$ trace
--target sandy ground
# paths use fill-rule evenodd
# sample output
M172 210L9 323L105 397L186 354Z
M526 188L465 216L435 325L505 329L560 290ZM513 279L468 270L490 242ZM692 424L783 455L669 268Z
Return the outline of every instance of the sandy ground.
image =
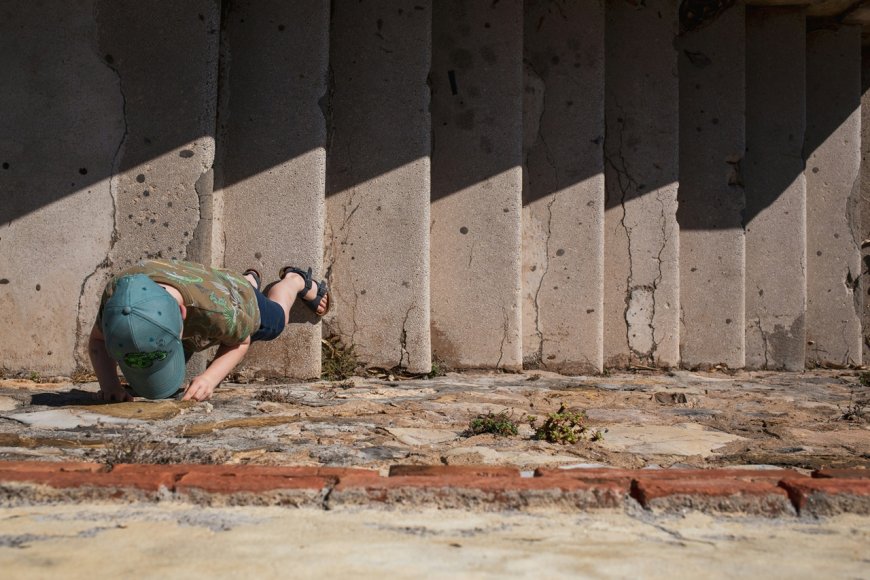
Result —
M23 507L0 510L0 569L6 578L273 578L683 578L870 578L870 519L845 516L822 521L768 520L712 517L699 514L682 517L653 519L644 513L570 514L488 514L448 511L415 512L362 510L329 512L280 508L197 508L174 504L134 505L74 505Z
M696 373L677 371L571 378L539 371L520 374L455 374L424 380L353 379L338 383L224 384L211 402L198 404L169 400L104 405L93 403L97 384L41 383L16 379L0 379L0 460L84 460L115 462L199 462L353 466L384 469L393 464L502 464L522 467L603 465L619 467L773 465L807 470L823 467L870 466L870 391L853 371L817 371L802 373ZM536 440L527 419L534 417L539 425L561 406L586 414L587 435L600 430L604 439L565 445ZM469 424L477 415L505 412L518 424L518 436L467 435Z

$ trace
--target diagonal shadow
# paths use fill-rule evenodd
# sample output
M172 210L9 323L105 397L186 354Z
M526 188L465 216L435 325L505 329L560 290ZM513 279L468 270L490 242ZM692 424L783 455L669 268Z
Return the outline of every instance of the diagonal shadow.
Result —
M0 66L5 73L0 105L0 223L10 223L102 181L168 155L176 157L176 163L196 162L190 144L213 138L220 119L237 115L235 122L268 129L255 150L244 155L244 163L229 161L223 184L229 185L265 172L324 145L317 132L302 131L293 139L270 140L268 134L281 131L292 118L287 109L297 105L263 85L250 86L250 94L262 104L256 117L240 119L231 99L224 110L217 111L219 85L217 79L220 27L248 27L247 36L269 48L254 66L275 75L294 73L280 57L281 50L293 50L293 27L305 24L272 18L268 7L279 0L260 1L262 18L252 21L238 17L233 7L255 0L224 0L220 6L208 0L179 3L156 0L104 0L80 1L47 0L4 4L0 9ZM475 74L485 69L492 55L483 50L462 54L448 34L435 34L434 51L448 52L449 69L433 71L431 78L433 107L456 112L449 119L433 118L433 123L454 123L454 130L434 146L448 149L467 139L481 139L473 127L488 115L504 113L459 106L453 102L467 97L470 90L485 90L475 86ZM515 167L514 156L482 155L467 162L469 169L440 179L434 198L449 195ZM362 182L387 173L419 158L419 151L399 146L372 148L363 143L356 147L365 160L355 171L355 181ZM811 123L804 154L812 151L844 120L848 107L832 106ZM594 172L564 171L557 183L525 193L524 205L594 176ZM773 191L746 207L746 223L776 199L778 193ZM231 59L233 47L224 45L220 58ZM681 228L707 228L710 223L686 223ZM231 64L225 73L243 78L249 71L233 71ZM645 183L645 193L667 184ZM474 34L457 25L455 34ZM204 86L211 92L203 101ZM326 94L321 108L329 107ZM361 63L357 74L366 74Z

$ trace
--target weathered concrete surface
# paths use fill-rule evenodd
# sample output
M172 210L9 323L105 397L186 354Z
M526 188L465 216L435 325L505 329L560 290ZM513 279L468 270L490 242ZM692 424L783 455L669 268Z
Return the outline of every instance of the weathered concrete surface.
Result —
M329 54L331 74L330 141L327 162L327 215L326 262L333 288L334 312L328 321L328 333L340 336L344 344L353 345L358 358L367 365L383 368L402 367L414 372L429 372L431 365L429 284L430 130L430 91L427 81L431 63L432 8L428 0L398 8L395 2L380 0L373 3L338 3L333 6Z
M747 211L753 217L746 225L746 365L750 368L782 369L795 371L804 369L806 352L806 181L804 176L802 152L806 122L805 10L798 8L751 8L747 8L746 100L746 129L747 149L744 170Z
M453 366L517 369L522 365L521 322L521 230L523 65L522 60L522 2L518 0L484 3L468 0L444 0L433 4L432 123L433 127L431 233L431 266L432 346L434 356Z
M94 505L23 506L0 511L0 564L11 577L51 576L61 573L69 579L111 576L211 578L244 575L266 578L286 576L288 569L297 577L504 578L509 577L540 578L542 570L554 578L645 576L651 578L805 577L822 569L827 577L864 578L867 566L866 547L870 534L867 518L849 516L784 523L757 518L729 518L692 514L682 517L654 517L644 513L558 514L477 513L458 510L384 510L361 509L330 511L279 508L207 508L168 504ZM110 546L125 557L109 558L96 546Z
M7 110L17 111L3 131L8 141L3 177L11 180L6 188L9 231L0 239L16 248L2 251L3 258L28 267L18 276L12 271L1 275L17 283L16 294L4 292L7 327L27 322L33 341L22 341L20 332L3 334L5 366L57 370L89 364L83 348L96 313L98 296L108 276L146 257L183 257L200 215L196 183L212 165L217 61L217 6L203 0L155 9L155 2L82 2L58 7L52 2L10 12L4 20L10 28L7 67L12 71ZM58 49L69 56L58 60ZM46 159L55 170L46 171ZM32 31L24 38L19 30Z
M860 385L857 372L814 371L803 374L743 372L732 375L684 372L612 375L605 377L568 377L542 371L519 374L456 374L425 380L392 381L357 377L341 383L225 384L208 403L138 401L111 405L93 404L97 384L35 383L24 380L0 379L0 394L8 411L0 412L0 460L26 459L110 462L217 463L271 465L340 466L382 469L398 463L425 465L509 464L523 469L591 464L625 468L767 465L805 469L870 466L870 389ZM565 445L537 440L526 417L533 417L539 426L561 406L586 414L587 435L601 430L604 439ZM512 437L467 433L472 418L490 413L505 413L517 424L518 434Z
M862 264L867 264L870 259L870 233L870 46L862 47L861 91L861 176L859 204L861 251ZM870 300L863 298L870 289L870 268L864 266L861 270L860 288L862 292L862 328L870 330ZM870 341L868 337L869 333L865 330L863 334L863 355L862 360L870 360Z
M861 85L860 81L861 31L858 26L843 26L836 30L823 29L810 32L807 38L807 130L805 145L807 190L807 364L861 365L862 359L861 312L862 295L858 288L861 265L858 210L861 133Z
M240 271L253 266L264 275L263 285L276 280L279 269L286 265L313 269L316 276L322 276L324 217L326 125L320 103L327 91L329 17L327 4L301 1L286 2L275 0L267 2L240 1L231 2L223 23L220 110L221 157L216 177L222 204L226 266ZM311 311L297 304L291 314L291 323L278 340L256 345L242 367L264 374L306 378L319 376L321 327Z
M604 166L603 157L604 112L604 7L601 1L566 4L557 12L549 1L525 3L524 19L525 96L523 146L525 165L523 189L523 317L523 358L527 368L539 367L569 373L596 372L602 369L602 311Z
M744 248L743 213L745 205L741 167L745 146L745 11L743 5L733 5L705 25L686 33L679 39L680 131L680 178L678 220L680 228L680 246L681 362L688 367L720 364L741 368L745 363Z
M113 236L113 196L109 177L117 160L117 153L125 135L124 102L116 73L94 49L97 33L93 2L7 5L0 9L0 65L5 73L0 99L0 195L0 323L4 330L0 335L1 367L71 373L75 366L76 331L88 333L98 297L95 287L83 284L104 260ZM27 36L18 35L18 30L28 30Z
M610 0L607 4L606 102L607 134L605 145L607 190L605 221L604 334L604 358L606 366L623 367L636 364L670 367L679 365L679 235L676 218L678 181L679 99L677 52L673 47L678 25L677 5L667 0L647 2L640 6L621 0Z

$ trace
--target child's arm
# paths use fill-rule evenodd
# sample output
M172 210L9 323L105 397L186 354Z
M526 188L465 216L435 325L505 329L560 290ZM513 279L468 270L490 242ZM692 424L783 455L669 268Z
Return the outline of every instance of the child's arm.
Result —
M215 388L241 361L247 353L250 343L250 336L245 341L239 344L230 346L222 344L218 349L215 358L204 372L192 380L185 390L184 400L190 400L203 401L210 398Z
M117 374L117 364L109 355L106 349L103 335L95 323L90 334L88 350L90 359L100 386L99 397L106 402L115 402L132 401L133 397L122 387Z

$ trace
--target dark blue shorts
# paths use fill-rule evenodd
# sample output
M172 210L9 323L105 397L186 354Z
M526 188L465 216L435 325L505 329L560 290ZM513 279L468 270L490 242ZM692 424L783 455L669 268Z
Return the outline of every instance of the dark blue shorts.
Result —
M251 337L251 342L260 341L269 341L278 337L282 332L285 326L285 314L283 308L277 303L269 299L261 293L258 289L254 288L260 313L261 320L259 329Z

